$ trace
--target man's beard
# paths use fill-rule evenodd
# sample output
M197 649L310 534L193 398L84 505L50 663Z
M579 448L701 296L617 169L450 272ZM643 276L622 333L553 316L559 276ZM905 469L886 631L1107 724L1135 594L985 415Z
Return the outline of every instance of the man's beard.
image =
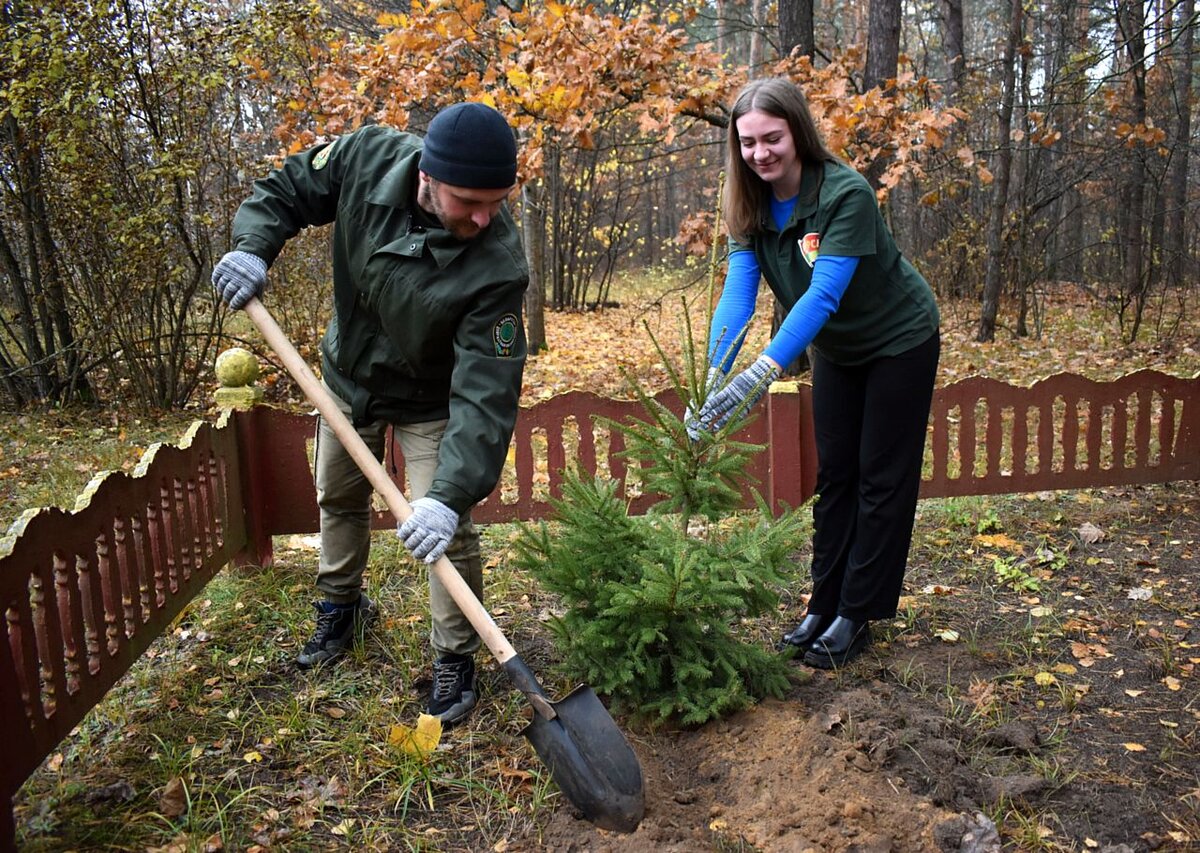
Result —
M452 218L445 211L441 204L438 194L434 191L435 181L431 180L422 183L419 190L418 203L426 212L431 214L457 239L461 241L471 241L480 235L484 229L479 228L470 218Z

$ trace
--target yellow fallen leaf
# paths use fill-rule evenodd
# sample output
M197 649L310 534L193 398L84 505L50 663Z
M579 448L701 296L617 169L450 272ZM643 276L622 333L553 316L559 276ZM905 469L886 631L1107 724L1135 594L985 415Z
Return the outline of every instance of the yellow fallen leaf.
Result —
M437 717L426 714L420 714L415 729L399 724L392 726L388 739L390 745L398 747L407 754L420 758L425 758L435 750L439 743L442 732L442 723Z
M1057 680L1053 674L1049 672L1044 671L1036 673L1034 680L1040 686L1045 687L1053 685L1057 683Z
M1052 668L1054 672L1071 675L1077 673L1077 668L1070 664L1060 662Z
M353 829L355 822L353 818L347 818L331 828L331 832L337 836L344 837L350 834Z
M1135 689L1128 689L1123 692L1132 698L1136 698L1143 694L1145 690Z
M243 755L243 760L248 763L257 763L262 761L263 757L261 753L255 750L252 750Z
M1132 742L1127 742L1123 744L1126 750L1133 752L1140 752L1145 751L1146 747L1140 743Z
M1024 551L1024 546L1010 537L1004 534L980 534L975 537L975 541L985 546L1007 550L1014 553L1020 553Z
M1174 691L1178 691L1181 689L1182 685L1179 679L1173 676L1167 676L1162 680L1169 690Z
M945 629L934 634L936 637L947 643L956 643L960 638L959 632L952 629Z

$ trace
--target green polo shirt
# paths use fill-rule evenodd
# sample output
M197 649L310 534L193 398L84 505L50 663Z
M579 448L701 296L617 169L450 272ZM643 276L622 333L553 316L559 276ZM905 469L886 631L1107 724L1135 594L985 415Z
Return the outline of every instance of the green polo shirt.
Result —
M819 354L838 364L855 365L880 357L897 355L927 340L939 327L939 313L927 280L902 256L884 222L873 191L863 176L840 162L826 161L822 167L804 163L799 195L791 217L781 231L765 210L762 229L747 244L731 241L729 251L753 250L764 278L786 311L790 310L811 285L813 262L818 254L859 257L858 266L836 310L812 341Z

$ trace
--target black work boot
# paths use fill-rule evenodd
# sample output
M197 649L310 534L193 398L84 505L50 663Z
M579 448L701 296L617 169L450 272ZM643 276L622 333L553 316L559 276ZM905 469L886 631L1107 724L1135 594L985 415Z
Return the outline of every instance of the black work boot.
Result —
M433 663L433 682L429 705L429 714L439 718L444 726L449 727L463 720L477 704L474 657L455 654L446 654Z
M334 661L350 649L358 636L367 629L377 616L377 608L365 595L361 595L356 603L339 604L328 601L313 602L317 613L316 628L313 636L304 646L296 661L302 669Z

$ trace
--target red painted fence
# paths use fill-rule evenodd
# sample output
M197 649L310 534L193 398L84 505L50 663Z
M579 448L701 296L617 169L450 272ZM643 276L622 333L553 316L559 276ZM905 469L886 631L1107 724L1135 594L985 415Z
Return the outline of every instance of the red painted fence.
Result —
M71 512L48 508L27 513L0 543L0 606L5 614L0 647L0 848L12 848L15 830L9 805L12 794L217 572L229 563L263 565L270 561L272 536L317 531L317 514L309 464L314 418L260 406L193 427L178 447L152 447L135 473L98 476ZM1200 479L1200 377L1186 380L1144 370L1112 382L1095 382L1073 375L1057 375L1027 388L975 378L936 390L931 416L922 497L1008 493ZM560 493L563 470L569 465L622 481L633 510L640 513L653 498L639 493L637 472L625 468L621 433L594 423L598 416L618 422L643 417L642 405L575 392L521 410L507 468L495 492L473 512L479 523L538 518L547 514L549 497ZM813 494L816 471L808 385L778 384L740 438L767 446L751 466L760 491L777 512L800 504ZM403 461L389 453L384 463L405 492ZM680 401L663 394L658 400L678 414ZM391 526L393 520L381 509L375 526Z

